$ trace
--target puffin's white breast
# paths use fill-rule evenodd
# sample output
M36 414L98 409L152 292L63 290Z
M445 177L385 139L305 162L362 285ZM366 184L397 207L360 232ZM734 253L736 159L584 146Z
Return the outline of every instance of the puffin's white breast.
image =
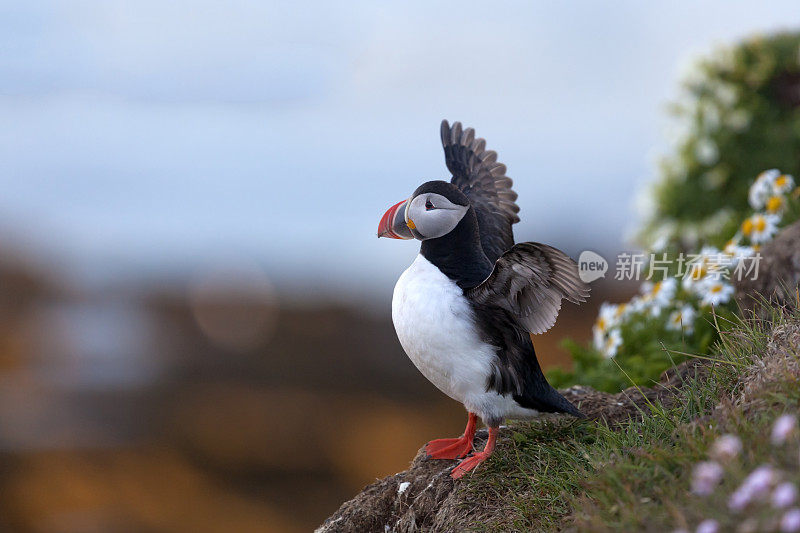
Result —
M491 371L491 363L495 356L495 348L481 340L475 326L473 312L460 287L420 254L400 278L395 287L392 304L392 317L399 340L408 356L422 373L443 392L452 398L466 404L477 397L485 395L487 379Z

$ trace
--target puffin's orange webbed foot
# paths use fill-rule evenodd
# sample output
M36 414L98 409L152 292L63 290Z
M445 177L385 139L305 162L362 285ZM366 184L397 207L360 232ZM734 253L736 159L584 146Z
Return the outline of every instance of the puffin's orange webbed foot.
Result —
M454 479L458 479L468 472L472 470L491 456L491 452L488 453L481 451L465 459L454 468L451 472L451 477Z
M490 457L495 447L497 435L500 430L496 426L489 429L488 438L484 450L473 455L465 459L454 468L451 472L451 477L454 479L458 479L468 472L471 471Z
M474 438L476 429L477 415L473 413L468 413L468 422L464 433L460 438L444 439L438 439L430 441L425 447L425 451L428 456L435 459L455 459L463 457L470 453L473 447L472 443Z
M465 436L459 438L445 439L437 439L429 442L425 447L425 451L428 456L434 459L456 459L467 456L472 450L472 439Z

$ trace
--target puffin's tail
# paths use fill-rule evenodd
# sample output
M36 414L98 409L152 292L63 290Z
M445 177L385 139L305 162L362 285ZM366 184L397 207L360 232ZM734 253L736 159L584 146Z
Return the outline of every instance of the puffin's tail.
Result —
M579 418L587 418L575 406L548 383L538 363L532 342L529 341L528 346L531 352L530 357L526 358L528 365L528 371L522 393L513 395L513 399L519 404L524 407L547 413L566 413Z
M548 403L555 408L557 412L560 412L570 414L578 418L585 418L587 417L568 400L553 387L549 387L551 392L548 396Z
M526 390L523 395L513 395L514 400L522 406L542 412L552 413L556 412L569 414L579 418L586 418L586 415L581 412L568 400L555 389L545 381L541 387L536 387L537 390L535 395L530 394L531 390Z

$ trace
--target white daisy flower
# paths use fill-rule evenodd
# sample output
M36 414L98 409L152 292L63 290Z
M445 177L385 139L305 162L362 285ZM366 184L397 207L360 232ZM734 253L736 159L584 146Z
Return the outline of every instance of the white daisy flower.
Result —
M677 309L670 314L666 325L667 329L678 331L682 330L689 334L693 333L693 326L697 312L692 306L686 304Z
M787 174L781 174L774 178L772 185L772 189L774 194L779 195L784 194L790 191L794 186L794 181L792 176Z
M683 289L693 293L697 293L697 286L703 278L695 278L688 270L681 283Z
M753 209L763 209L769 197L774 194L773 184L777 178L782 175L778 169L770 169L759 174L754 182L749 189L748 200Z
M756 253L752 247L740 245L737 238L734 238L725 245L723 252L730 257L731 267L734 267L743 259L751 257Z
M694 292L698 292L698 284L709 278L716 280L722 279L726 268L730 268L733 264L733 259L730 254L720 251L713 247L707 246L702 248L699 254L689 254L687 257L682 285L684 289Z
M773 195L768 198L765 204L765 209L767 213L774 214L781 214L784 210L786 206L786 198L781 195Z
M617 353L619 348L622 344L622 336L619 329L615 328L610 331L609 332L600 351L607 358L613 358Z
M614 314L614 318L618 324L619 323L622 322L625 318L631 311L630 307L628 303L622 303L617 305Z
M708 305L717 306L725 303L729 301L734 292L734 288L731 284L721 280L706 278L697 285L697 291L701 298L701 304L705 306Z
M606 334L595 326L592 331L593 335L593 344L595 349L602 352L605 346Z
M766 208L770 213L777 213L781 211L785 205L785 199L783 196L794 188L794 178L790 175L781 173L778 169L770 169L759 174L749 191L748 199L751 206L755 209L762 209Z
M596 339L604 337L607 332L618 324L622 317L625 305L626 304L618 305L612 304L604 301L601 305L593 330ZM599 346L602 345L602 341L596 341L595 344Z
M663 305L669 304L674 296L677 289L677 280L671 277L655 283L646 282L645 285L650 284L647 291L651 296L653 300L660 302Z
M599 319L606 321L608 323L604 329L607 329L613 325L616 321L619 316L619 306L608 302L602 302L599 313Z
M754 243L759 244L764 243L772 239L778 229L777 225L780 219L779 215L769 214L756 214L743 221L741 228L742 234L750 239Z
M702 256L705 267L705 276L717 279L723 277L724 271L734 265L733 257L729 254L714 247L706 246L701 249L700 254Z
M597 319L593 327L593 341L595 346L598 350L603 351L606 343L606 335L610 330L618 325L622 318L625 310L626 304L617 305L606 302L602 302Z
M750 188L748 194L748 202L752 208L758 210L763 209L771 193L769 185L762 182L756 181Z
M674 278L669 278L658 282L648 282L643 283L640 290L644 293L640 299L643 308L647 308L650 312L652 316L658 316L663 308L670 305L675 295L677 288L677 280Z
M756 177L756 181L763 181L772 185L776 178L780 176L781 174L780 170L774 168L763 171Z
M629 307L632 313L638 313L651 312L652 301L648 298L644 296L634 296L629 302Z

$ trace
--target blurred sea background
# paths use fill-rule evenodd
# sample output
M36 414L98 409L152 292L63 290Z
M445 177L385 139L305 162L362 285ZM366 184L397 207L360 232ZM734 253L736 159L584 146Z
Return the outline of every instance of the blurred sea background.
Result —
M0 4L0 432L0 531L45 533L126 532L308 531L366 483L402 469L427 439L460 434L465 418L462 407L439 393L415 370L396 340L389 313L393 283L417 254L417 243L375 239L382 212L427 180L447 178L437 131L443 117L475 128L509 168L522 210L515 238L550 243L575 256L587 248L611 257L632 245L625 239L647 206L637 199L654 175L654 159L671 140L665 109L685 65L697 54L742 36L797 26L796 2L553 3L512 5L355 2L344 5L321 3L87 0ZM565 336L586 340L601 300L625 300L633 288L600 282L588 306L565 306L557 327L535 343L544 366L570 365L558 342Z

